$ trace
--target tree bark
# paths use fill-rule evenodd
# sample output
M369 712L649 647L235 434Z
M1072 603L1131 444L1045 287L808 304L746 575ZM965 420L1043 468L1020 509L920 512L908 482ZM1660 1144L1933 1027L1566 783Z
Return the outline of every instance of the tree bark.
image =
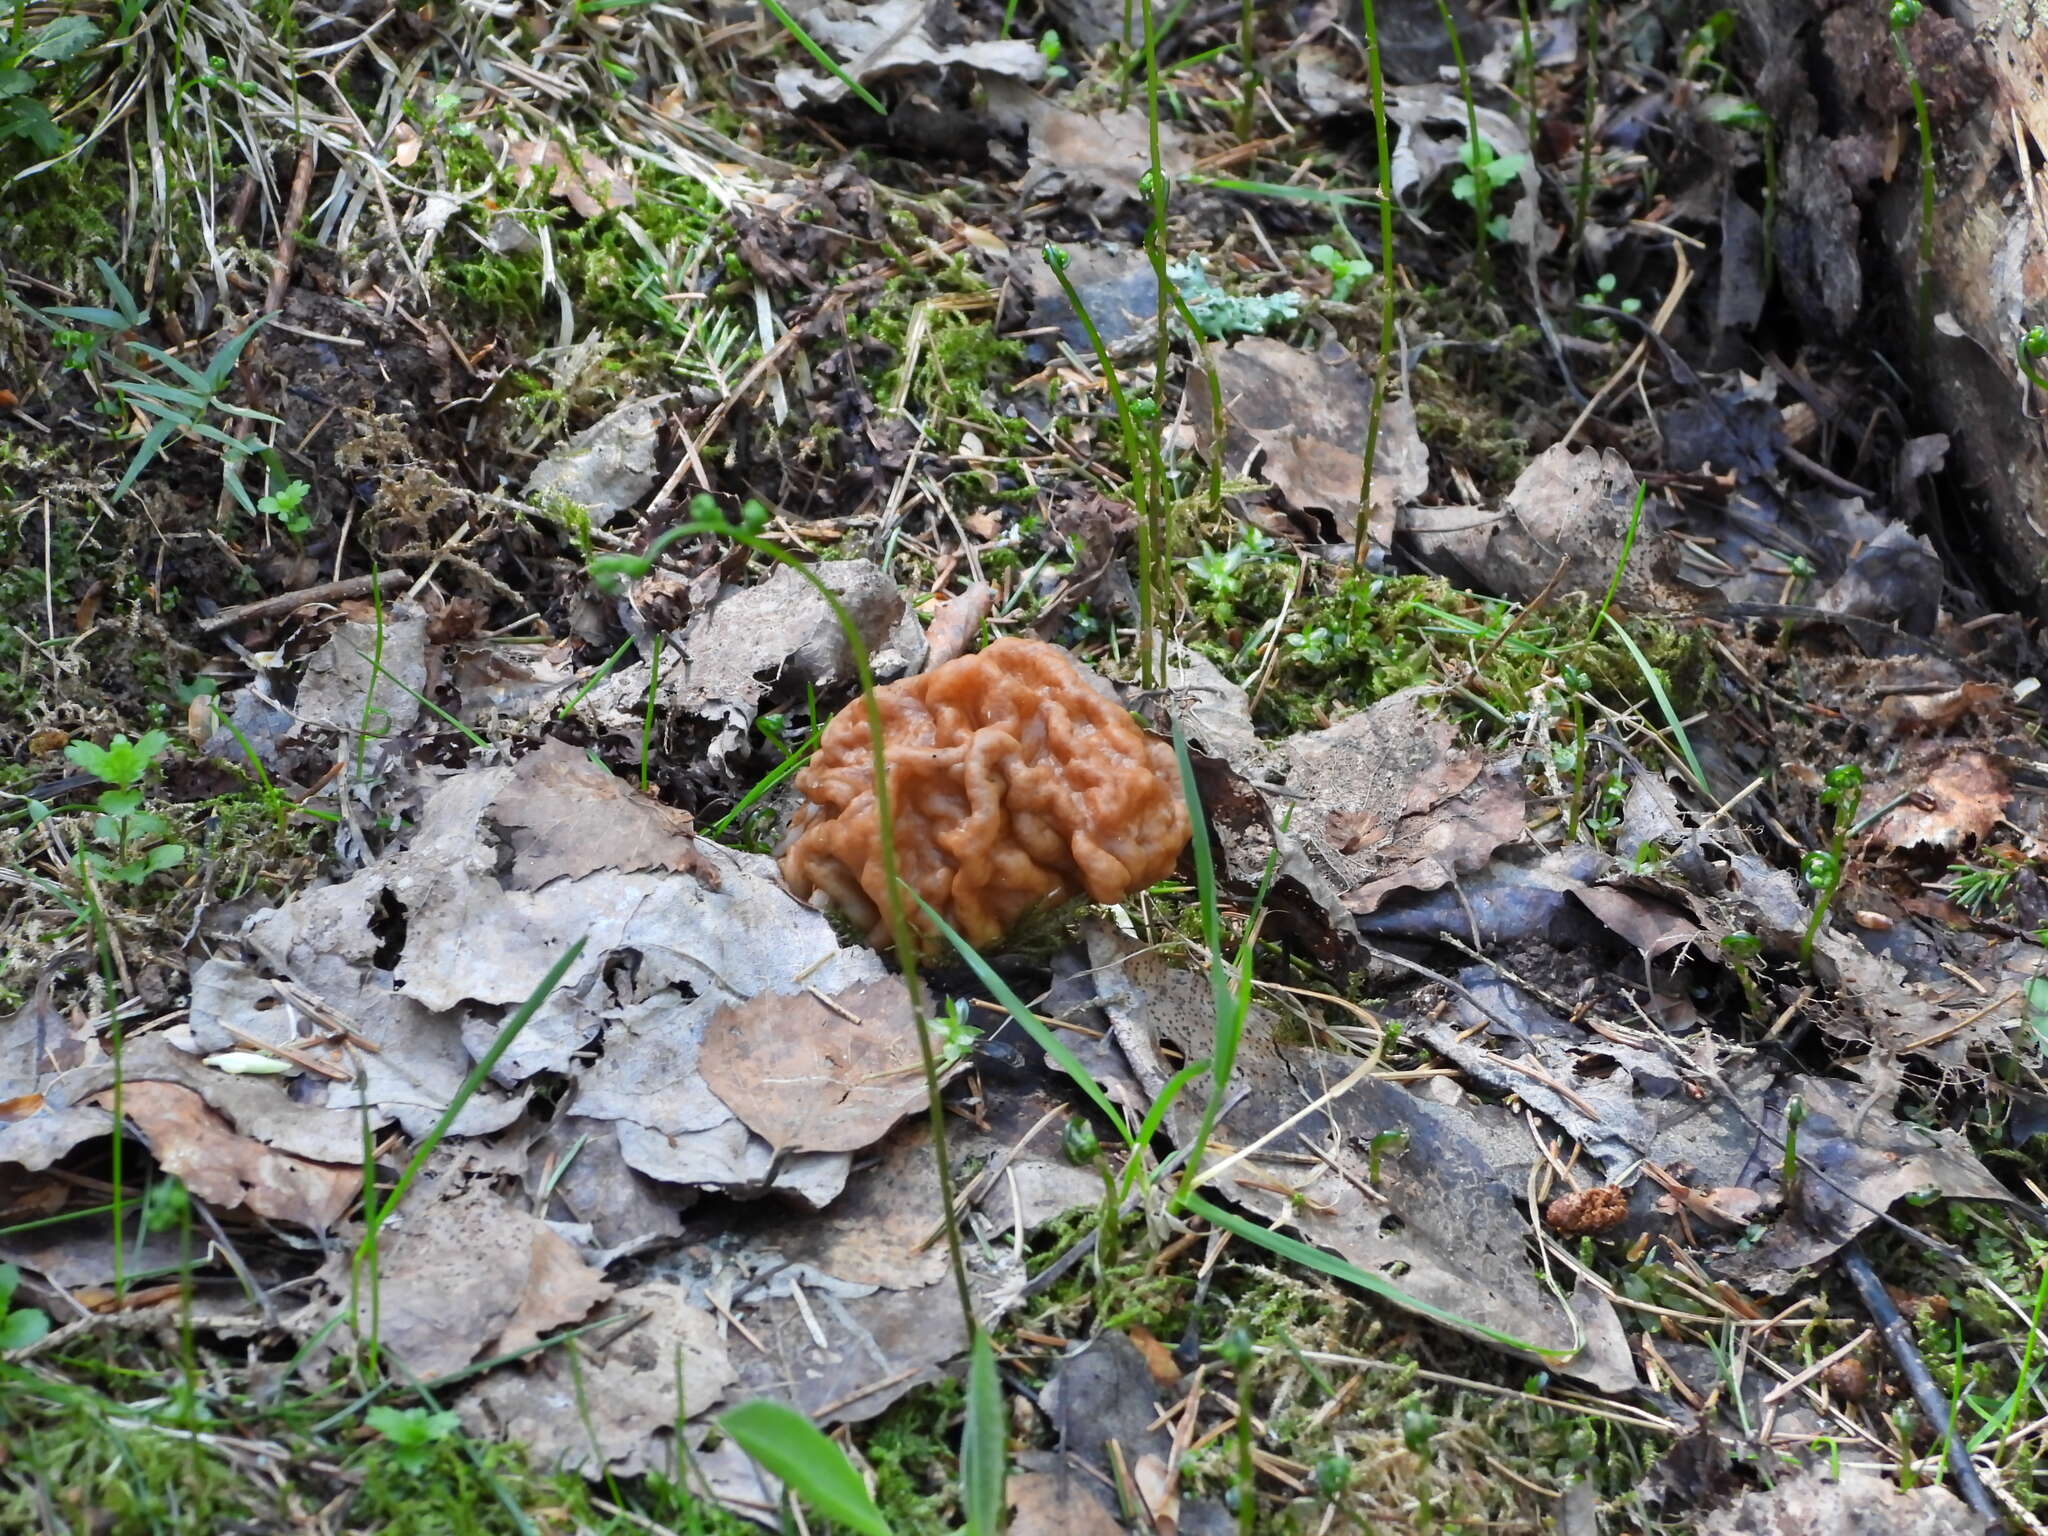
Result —
M1759 105L1772 118L1778 153L1774 243L1786 295L1810 329L1841 340L1869 325L1870 282L1894 285L1904 323L1897 356L1933 422L1950 435L1954 466L1983 511L1964 539L1994 556L1996 579L2036 615L2048 616L2048 396L2027 383L2017 363L2017 343L2029 326L2048 323L2048 178L2041 173L2048 139L2048 0L1949 0L1902 31L1933 120L1935 207L1925 277L1931 326L1920 332L1922 245L1920 144L1911 95L1887 28L1888 4L1867 0L1742 0L1742 42L1750 57ZM1866 233L1890 258L1863 271Z

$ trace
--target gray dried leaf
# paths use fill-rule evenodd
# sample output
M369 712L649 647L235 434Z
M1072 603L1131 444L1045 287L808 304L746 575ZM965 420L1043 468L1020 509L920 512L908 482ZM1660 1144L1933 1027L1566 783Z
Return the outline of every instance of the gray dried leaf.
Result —
M565 1239L540 1220L509 1205L482 1185L439 1195L424 1181L397 1215L385 1222L378 1236L377 1322L380 1345L422 1380L448 1374L483 1356L519 1350L556 1328L580 1321L614 1291ZM326 1311L346 1313L352 1304L344 1254L327 1272L331 1299ZM344 1321L334 1330L340 1347L345 1347L350 1326Z
M371 742L410 732L420 719L420 699L428 685L427 648L428 614L415 603L398 602L385 605L381 617L365 605L351 605L322 648L307 659L292 710L302 726L330 729Z
M1962 1501L1937 1483L1904 1490L1895 1480L1846 1466L1833 1477L1817 1462L1763 1490L1744 1493L1730 1505L1707 1515L1698 1527L1702 1536L1834 1536L1843 1532L1883 1532L1887 1536L1982 1536L1993 1523L1971 1511Z
M939 70L958 64L985 76L1034 82L1044 78L1048 60L1030 40L994 40L953 44L938 43L928 28L929 7L920 0L792 0L786 8L811 37L837 55L849 75L864 84L887 75L915 70ZM777 69L774 84L783 106L799 112L810 102L835 103L850 95L845 83L836 77L793 65Z
M1418 1302L1546 1349L1583 1348L1556 1369L1609 1390L1623 1390L1636 1379L1620 1322L1606 1302L1584 1288L1569 1303L1540 1284L1527 1256L1526 1179L1535 1152L1526 1129L1505 1111L1470 1103L1444 1105L1368 1074L1218 1178L1218 1190L1261 1216L1393 1283ZM1174 969L1098 925L1090 931L1090 955L1115 1034L1142 1082L1155 1094L1168 1076L1163 1046L1187 1059L1202 1054L1215 1029L1208 978ZM1231 1108L1218 1124L1214 1148L1247 1148L1353 1075L1359 1061L1324 1051L1282 1048L1274 1042L1274 1016L1254 1005L1233 1076ZM1405 1131L1406 1149L1384 1157L1375 1182L1367 1155L1374 1136ZM1198 1106L1190 1099L1168 1114L1168 1130L1177 1142L1191 1134Z
M679 1477L674 1433L679 1417L697 1421L719 1405L736 1379L716 1317L673 1282L655 1281L620 1291L605 1310L620 1326L601 1328L536 1356L530 1367L493 1372L455 1401L468 1432L524 1444L538 1463L582 1472L588 1477L639 1475L652 1470ZM565 1354L571 1349L579 1356L573 1369Z
M1148 118L1136 108L1092 114L1069 110L1011 80L988 81L988 108L997 122L1010 130L1024 129L1028 136L1030 167L1016 189L1020 197L1043 195L1063 187L1098 217L1112 217L1139 197L1139 181L1150 168ZM1170 177L1185 175L1193 163L1183 137L1171 124L1160 124L1161 165Z
M530 474L525 491L529 499L550 495L572 501L605 520L638 504L657 484L656 446L667 397L634 399L617 408L549 454Z

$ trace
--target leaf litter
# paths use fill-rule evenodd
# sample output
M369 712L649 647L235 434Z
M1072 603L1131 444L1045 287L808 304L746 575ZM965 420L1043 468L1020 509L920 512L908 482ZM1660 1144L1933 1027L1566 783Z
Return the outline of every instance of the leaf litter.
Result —
M1364 522L1381 567L1437 569L1493 599L1530 635L1595 601L1646 644L1672 615L1705 614L1700 634L1744 684L1683 723L1602 692L1588 838L1573 767L1559 752L1556 669L1505 694L1485 674L1514 649L1497 627L1460 656L1438 624L1434 683L1342 700L1329 724L1282 738L1260 734L1250 704L1275 664L1223 668L1188 651L1171 660L1164 690L1129 694L1193 744L1234 919L1272 871L1267 937L1305 964L1263 972L1237 1071L1199 1170L1217 1198L1397 1288L1391 1299L1613 1397L1679 1387L1678 1421L1705 1423L1763 1453L1664 1304L1661 1343L1618 1252L1649 1255L1743 1325L1933 1197L2012 1203L1940 1104L1979 1088L2019 1034L2037 981L2039 786L2015 625L1954 609L1949 550L1923 532L1942 434L1901 438L1892 475L1838 450L1841 402L1770 356L1753 376L1701 378L1681 323L1644 337L1640 417L1590 414L1485 494L1406 376L1382 421L1376 476L1359 505L1371 356L1342 310L1213 350L1227 431L1212 442L1200 368L1189 368L1176 450L1193 438L1232 478L1230 515L1286 535L1297 596L1327 576L1315 546ZM194 714L206 754L270 771L342 820L333 883L206 915L185 1017L162 1011L122 1042L122 1126L248 1251L265 1306L307 1280L307 1255L328 1257L293 1327L305 1334L346 1313L366 1121L379 1157L420 1140L460 1096L512 1013L576 936L589 947L453 1121L428 1173L379 1231L381 1344L416 1375L447 1378L472 1429L594 1476L679 1468L753 1514L776 1501L703 1422L722 1402L771 1393L829 1424L874 1416L954 1365L967 1342L938 1239L944 1215L907 995L875 955L790 899L761 853L737 852L593 760L652 756L673 799L716 806L761 763L754 736L772 710L843 703L852 660L813 589L782 568L748 585L743 561L672 561L618 597L584 587L576 562L535 648L513 655L475 631L551 558L480 495L349 461L395 542L453 512L485 520L394 557L415 563L375 604L361 590L282 614L290 651L247 650L227 710ZM1148 264L1132 239L1147 162L1143 114L1055 80L1050 52L983 19L894 4L790 7L861 82L900 93L905 131L974 123L1005 207L935 224L901 258L862 181L831 171L833 203L751 183L789 169L722 135L669 92L650 109L634 95L610 121L665 123L660 139L491 134L519 203L480 244L534 257L562 305L561 420L585 423L526 482L557 513L567 499L602 528L712 438L701 391L579 394L559 254L582 227L651 214L648 181L678 165L719 200L747 200L762 376L731 390L734 456L693 467L724 490L814 472L812 493L783 495L777 532L853 554L815 567L853 611L883 679L926 663L920 612L961 584L950 656L990 629L1084 638L1136 604L1119 559L1137 522L1115 476L1024 477L1052 508L1047 562L1021 576L1017 520L940 487L1026 463L916 422L902 484L872 542L836 510L837 435L874 446L866 385L843 386L864 347L809 347L820 311L772 311L846 276L790 245L770 251L771 212L800 206L890 246L895 278L937 251L1014 274L1046 211L1098 242L1074 268L1118 355L1134 362L1156 319ZM1475 111L1451 87L1436 7L1383 4L1395 161L1387 171L1409 231L1437 240L1469 210L1444 184L1471 160L1470 118L1511 161L1501 227L1545 314L1536 261L1557 245L1576 130L1543 93L1575 58L1574 28L1545 23L1534 59L1511 27L1448 10L1480 77L1537 92ZM1177 1422L1177 1357L1138 1329L1108 1329L1066 1354L1042 1394L1057 1447L1015 1461L1016 1528L1110 1529L1133 1495L1156 1529L1199 1528L1219 1511L1182 1497L1201 1376ZM984 1322L1031 1301L1033 1232L1092 1205L1100 1184L1055 1149L1081 1110L1033 1045L996 1030L957 1063L948 1098L957 1153L973 1176L963 1218ZM1050 958L1004 958L1059 980L1044 999L1107 1094L1136 1117L1212 1045L1214 996L1172 954L1172 890L1091 920ZM105 1022L37 995L0 1027L0 1160L10 1209L47 1211L60 1164L115 1132ZM1290 300L1290 213L1210 192L1197 103L1161 133L1190 233L1243 215L1250 241L1209 255L1209 271ZM1856 267L1827 221L1839 168L1788 144L1785 261L1791 297L1846 318ZM1956 1513L1885 1480L1786 1477L1703 1528ZM1363 66L1320 21L1266 84L1327 149L1363 115ZM96 1307L109 1299L106 1223L7 1236L7 1252ZM1870 813L1842 838L1833 924L1799 855L1825 841L1819 774L1803 766L1861 756ZM1748 210L1727 165L1675 202L1584 231L1591 270L1642 236ZM1724 237L1714 346L1743 345L1763 310L1762 279ZM843 131L842 82L798 64L752 83L820 126ZM1687 90L1644 87L1598 142L1634 155ZM749 458L797 395L836 423L789 453ZM1035 399L1002 420L1041 444L1108 439ZM1125 17L1056 6L1070 42L1115 49ZM400 226L428 242L466 238L438 193ZM614 43L663 49L672 17L606 17ZM2013 875L1986 922L1958 902L1963 876ZM1164 1113L1157 1153L1196 1143L1195 1095ZM439 144L406 124L394 163L425 178ZM1030 263L1039 326L1079 331ZM1567 362L1610 350L1574 315ZM682 267L634 295L686 304Z

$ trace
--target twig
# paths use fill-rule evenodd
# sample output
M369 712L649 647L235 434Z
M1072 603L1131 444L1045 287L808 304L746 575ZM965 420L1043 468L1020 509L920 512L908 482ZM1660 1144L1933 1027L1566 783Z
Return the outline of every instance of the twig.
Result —
M378 573L348 578L280 594L224 609L197 622L200 631L211 633L245 622L281 616L309 604L330 603L369 595L374 590L388 591L404 584L410 579L403 570L388 569Z
M1929 1371L1915 1343L1913 1333L1861 1249L1860 1242L1853 1241L1840 1252L1840 1263L1902 1372L1924 1417L1946 1444L1946 1459L1961 1494L1972 1510L1990 1520L1992 1533L2002 1531L2001 1510L1981 1481L1966 1446L1956 1437L1947 1399Z

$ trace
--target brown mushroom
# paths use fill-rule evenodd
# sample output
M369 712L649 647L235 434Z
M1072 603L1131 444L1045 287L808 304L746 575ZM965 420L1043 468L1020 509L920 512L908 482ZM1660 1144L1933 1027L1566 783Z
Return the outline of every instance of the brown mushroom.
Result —
M900 877L978 948L994 944L1027 911L1084 894L1097 902L1115 902L1169 874L1190 834L1174 749L1146 735L1119 705L1095 689L1064 650L1046 642L1003 638L982 651L877 690ZM816 755L795 779L802 799L780 858L784 879L800 900L822 892L883 947L889 946L868 720L858 698L829 722ZM928 934L930 926L912 905L912 926Z

